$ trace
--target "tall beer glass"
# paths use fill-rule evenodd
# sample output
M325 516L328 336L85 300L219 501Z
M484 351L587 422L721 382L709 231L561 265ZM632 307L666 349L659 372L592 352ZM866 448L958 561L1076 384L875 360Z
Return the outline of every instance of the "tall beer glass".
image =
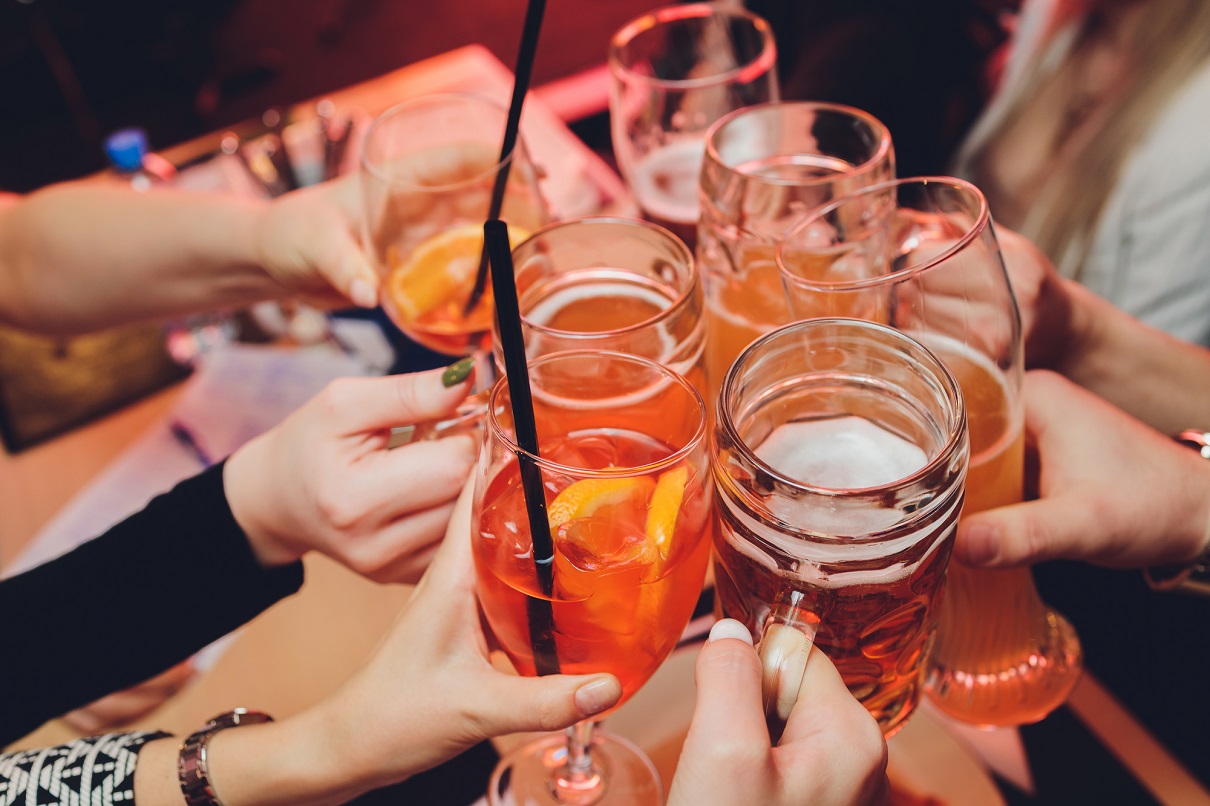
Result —
M695 242L699 209L697 190L707 128L720 118L736 109L779 99L773 31L767 21L739 7L720 3L691 3L658 8L627 23L613 36L608 55L611 78L610 102L612 137L617 162L645 217L670 229L692 247Z
M778 727L795 699L810 638L832 659L849 689L875 717L886 734L895 731L918 704L924 682L925 660L932 640L967 469L968 445L964 407L956 381L927 349L892 328L854 319L818 319L785 326L757 340L742 353L724 378L716 418L716 494L715 565L717 600L723 615L739 619L760 636L765 667L771 727ZM799 639L782 660L769 647L788 644L787 638ZM795 675L789 672L795 655L801 658Z
M1020 320L984 197L974 186L955 178L903 179L864 189L815 211L788 233L778 251L778 262L792 311L798 319L842 312L884 323L913 335L943 360L962 386L970 422L971 460L965 511L972 512L1022 501L1024 453L1021 404L1022 348ZM1068 622L1041 602L1028 569L978 570L955 564L951 569L927 683L929 695L941 709L955 718L981 725L1018 725L1038 721L1064 701L1082 669L1079 642Z
M777 244L788 228L811 210L849 192L894 177L894 157L889 130L870 114L849 107L811 102L770 103L740 110L719 121L709 130L700 179L701 216L699 226L697 253L707 288L709 323L707 345L707 368L712 397L729 365L752 339L791 320L773 258Z

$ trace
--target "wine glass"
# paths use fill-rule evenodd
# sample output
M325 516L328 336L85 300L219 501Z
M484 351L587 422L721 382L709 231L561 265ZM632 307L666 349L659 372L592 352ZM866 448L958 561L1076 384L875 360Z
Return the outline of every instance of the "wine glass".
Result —
M893 178L896 167L890 133L880 121L862 110L834 104L786 101L739 110L717 122L707 134L707 146L700 179L701 214L697 255L706 286L708 319L707 371L713 399L726 371L743 349L756 338L791 320L774 259L775 248L786 231L811 210L853 190Z
M398 104L377 117L367 131L360 161L364 208L363 241L382 279L382 306L390 318L409 337L432 350L451 355L463 355L487 349L494 314L490 286L473 305L468 304L479 273L483 223L488 217L492 187L499 170L509 171L500 218L508 223L511 242L518 243L550 219L538 187L538 177L520 137L512 153L501 160L499 154L507 116L507 108L473 94L449 93L423 96Z
M874 320L902 330L930 348L957 378L966 402L970 434L970 464L963 514L1019 502L1024 496L1024 443L1021 395L1022 343L1019 314L983 194L970 183L945 177L906 179L870 186L816 210L787 233L777 251L777 261L791 310L797 319L839 315ZM952 564L925 681L927 695L943 711L957 719L985 726L1010 726L1038 721L1066 700L1083 667L1079 642L1069 623L1040 600L1029 569L987 570Z
M706 447L706 412L701 397L683 377L648 359L605 351L567 351L539 357L528 364L541 457L524 453L515 440L508 379L500 379L492 393L475 494L473 543L481 610L495 640L520 674L612 672L621 682L623 703L641 687L673 650L698 600L708 562L711 484ZM490 804L660 804L664 792L652 763L631 743L595 730L588 720L558 735L542 738L507 755L494 772L489 789ZM538 467L544 485L551 546L533 539L520 479L520 458Z
M771 28L765 20L740 8L714 3L696 3L661 8L638 17L620 28L611 41L608 57L612 81L610 99L612 139L617 161L645 217L673 231L693 249L699 214L698 179L708 126L737 108L779 99L775 44Z

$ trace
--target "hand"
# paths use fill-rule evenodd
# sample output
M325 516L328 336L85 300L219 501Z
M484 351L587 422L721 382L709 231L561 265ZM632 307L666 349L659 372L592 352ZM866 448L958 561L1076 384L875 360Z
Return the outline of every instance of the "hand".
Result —
M997 227L996 231L1021 317L1026 351L1026 366L1032 368L1062 369L1072 346L1076 304L1050 260L1027 238L1007 228Z
M317 304L337 305L345 303L345 298L365 308L377 305L379 281L378 276L359 245L360 202L354 176L284 194L261 209L257 216L255 228L256 253L265 272L283 286Z
M392 450L386 449L391 427L450 415L467 394L473 374L446 389L441 370L380 378L338 379L275 428L248 443L227 461L223 483L233 513L261 562L267 566L290 563L312 548L377 581L414 581L427 564L436 542L444 532L454 501L476 458L474 438L464 435L414 443Z
M489 737L524 731L549 731L561 729L613 706L621 696L620 683L611 675L521 677L495 669L488 660L488 647L479 614L471 542L472 483L468 483L457 505L441 548L400 618L371 661L333 697L306 717L328 747L318 755L331 758L339 773L379 787L431 767Z
M797 702L778 746L772 747L762 708L761 665L747 630L737 621L726 619L716 624L696 663L697 706L670 792L669 805L758 803L773 806L781 804L871 804L884 802L889 788L885 774L888 749L874 718L851 696L832 663L819 649L812 649Z
M1024 388L1025 427L1039 460L1038 500L995 509L965 517L958 528L954 557L965 564L988 568L1020 565L1056 558L1078 559L1104 566L1122 568L1189 561L1204 551L1210 539L1210 463L1092 394L1048 371L1027 372Z
M96 735L116 727L128 724L149 714L180 691L193 677L196 672L192 660L187 660L136 686L101 698L90 704L65 714L61 719L74 730L83 735Z

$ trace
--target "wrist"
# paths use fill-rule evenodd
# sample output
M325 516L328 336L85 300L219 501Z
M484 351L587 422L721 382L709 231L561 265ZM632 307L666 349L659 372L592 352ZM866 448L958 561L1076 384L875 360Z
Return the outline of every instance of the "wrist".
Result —
M224 493L233 516L246 537L258 562L265 568L279 567L300 560L305 551L293 545L275 524L289 523L274 512L276 500L271 480L269 485L263 484L266 474L257 470L270 465L259 458L268 450L265 435L260 435L235 452L227 461L223 469Z

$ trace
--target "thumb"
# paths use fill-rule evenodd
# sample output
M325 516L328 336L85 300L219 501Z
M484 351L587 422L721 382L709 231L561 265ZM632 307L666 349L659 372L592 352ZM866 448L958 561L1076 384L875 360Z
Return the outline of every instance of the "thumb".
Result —
M465 358L443 369L376 378L350 378L341 380L338 387L333 387L328 402L334 415L340 417L343 431L348 435L426 421L449 415L466 398L474 373L474 359Z
M334 222L333 226L325 227L319 237L321 242L317 246L317 255L322 256L317 262L317 269L332 286L356 305L365 308L373 308L378 304L379 278L350 229L341 222Z
M1096 515L1101 508L1090 502L1080 504L1072 501L1070 496L1059 496L1007 506L968 516L959 523L953 555L968 566L991 568L1019 566L1056 558L1087 559L1094 547L1084 545L1084 541L1094 536L1103 536L1107 525L1097 522Z
M769 748L770 741L762 706L762 672L760 660L752 644L752 637L742 623L732 619L722 619L713 626L707 643L700 652L695 666L696 702L686 746L708 745L722 741L739 744L760 743Z
M541 677L519 677L508 675L497 675L490 686L485 687L486 701L479 713L478 723L485 737L531 731L557 731L597 715L615 705L623 694L618 679L610 674L590 675L553 675Z

